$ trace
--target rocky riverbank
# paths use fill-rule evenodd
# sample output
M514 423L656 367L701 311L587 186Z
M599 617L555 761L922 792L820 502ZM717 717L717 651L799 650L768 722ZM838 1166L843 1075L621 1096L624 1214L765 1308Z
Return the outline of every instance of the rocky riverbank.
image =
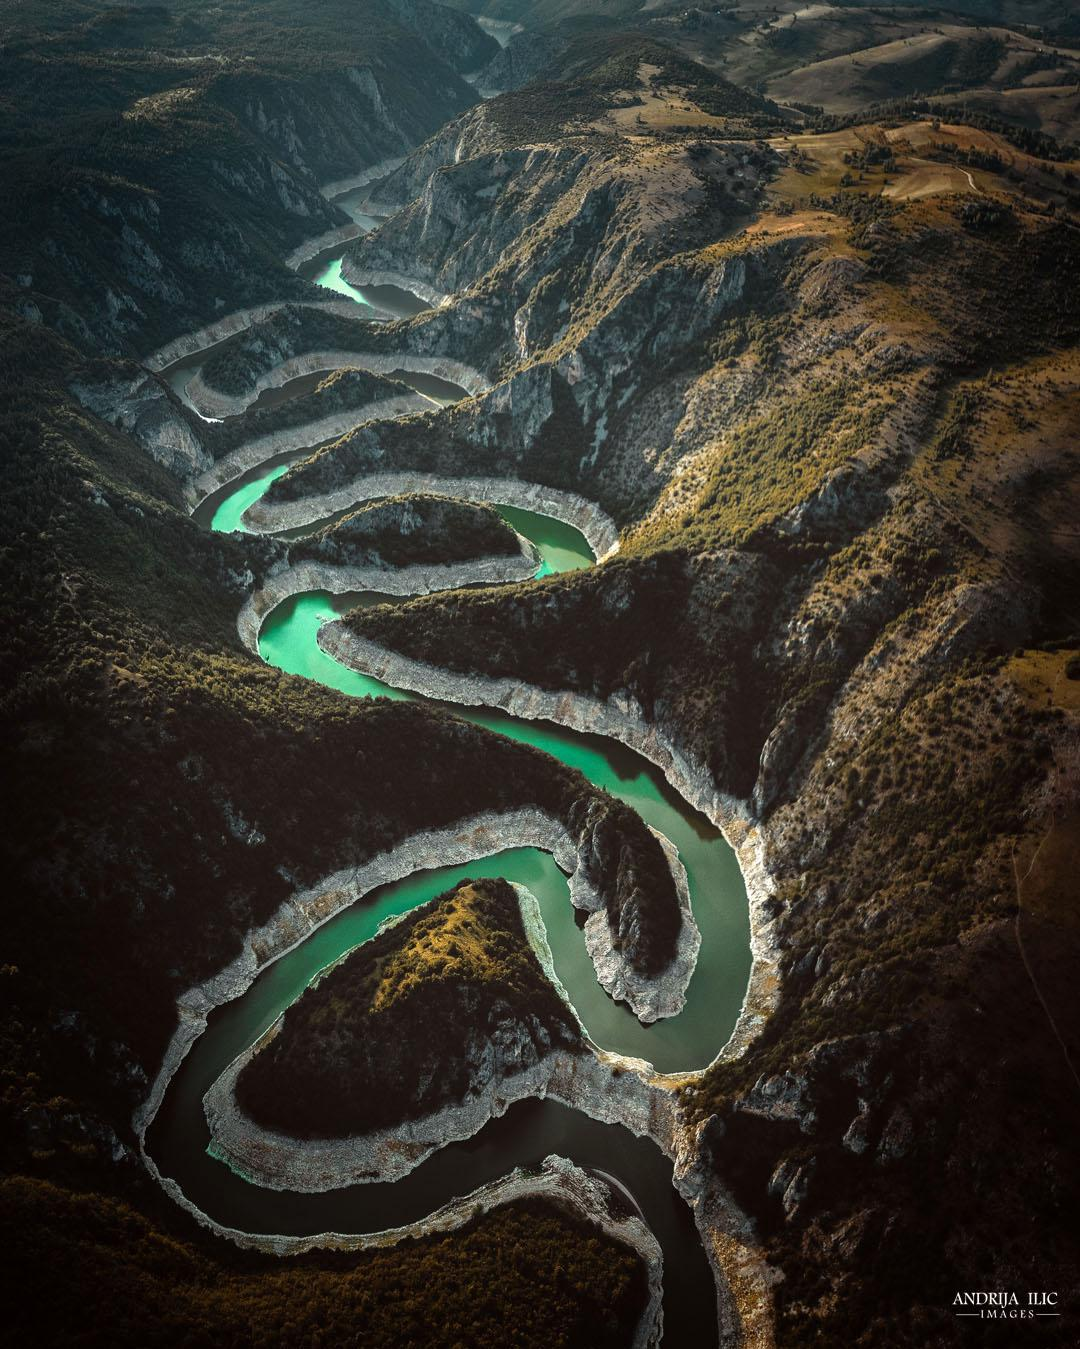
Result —
M596 1226L602 1233L630 1247L647 1266L648 1298L633 1338L632 1349L659 1349L662 1337L663 1254L655 1237L640 1216L611 1213L609 1186L563 1158L549 1154L538 1174L518 1167L508 1175L448 1203L421 1220L395 1228L369 1233L343 1234L327 1232L309 1236L266 1235L243 1232L217 1223L191 1203L171 1178L161 1176L151 1158L145 1158L149 1170L172 1198L206 1229L243 1249L283 1257L325 1250L350 1252L392 1248L403 1241L451 1232L499 1207L525 1199L543 1199Z
M410 596L475 584L491 584L525 580L534 576L540 560L530 542L519 535L520 551L517 555L496 556L447 565L428 565L397 568L335 566L312 561L291 564L284 562L266 577L263 587L249 595L237 619L237 630L243 644L257 656L259 631L267 614L286 599L296 594L318 590L339 594L369 590L397 596Z
M415 414L431 409L430 401L418 393L375 401L362 408L346 408L318 419L298 425L284 428L253 439L231 451L196 478L192 488L194 504L254 467L278 455L313 448L322 442L343 434L364 422Z
M660 979L642 975L616 950L604 900L579 871L575 873L572 896L575 907L589 911L584 930L586 947L600 984L613 1000L626 1002L644 1024L679 1015L685 1005L687 988L695 967L701 944L701 935L693 916L687 874L674 845L657 830L650 830L660 843L675 882L681 918L675 956Z
M357 306L355 300L343 299L281 300L239 310L183 335L159 348L143 359L142 364L151 371L157 373L164 372L169 367L265 320L287 306L315 309L349 318L356 318ZM372 312L364 316L370 320L390 319L395 316L372 307Z
M419 356L408 353L374 353L340 349L308 352L290 357L263 374L243 394L231 395L214 388L204 380L201 371L194 373L185 390L187 396L200 415L211 419L238 415L247 409L264 390L279 388L292 380L305 375L342 369L357 369L388 376L395 370L428 374L461 386L471 395L484 391L488 387L485 379L476 369L448 357ZM345 316L353 319L357 318L355 302L345 301L352 308Z
M295 270L324 251L353 240L362 233L361 227L354 221L307 239L287 256L286 265Z
M297 1138L262 1126L244 1111L237 1097L237 1081L247 1067L281 1032L285 1013L229 1065L203 1097L213 1154L251 1182L268 1188L309 1193L329 1191L364 1182L381 1183L401 1179L448 1143L469 1139L518 1100L558 1093L557 1084L577 1083L577 1051L560 1045L536 1060L533 1037L508 1011L494 1036L481 1035L484 1043L452 1047L466 1059L472 1047L481 1070L464 1099L415 1119L403 1119L361 1135L336 1138ZM542 970L553 974L553 960L538 902L524 886L514 885L524 932ZM551 980L568 1011L570 1022L585 1031L561 983ZM328 977L333 965L319 977Z
M288 901L266 925L247 934L241 954L216 976L188 991L178 1002L178 1025L148 1096L132 1120L146 1166L171 1197L203 1225L245 1247L289 1255L322 1246L362 1250L369 1244L389 1245L407 1236L442 1229L426 1225L445 1221L445 1210L409 1227L372 1236L266 1237L227 1230L193 1205L173 1179L162 1176L146 1150L145 1137L175 1073L215 1008L242 995L263 969L307 939L313 931L370 890L431 866L461 864L517 845L549 849L564 872L575 869L575 851L562 826L537 809L479 816L455 828L418 834L360 866L340 871ZM731 1330L724 1343L736 1344L744 1320L756 1317L761 1331L753 1342L765 1349L773 1343L768 1328L770 1273L761 1258L750 1223L718 1183L704 1176L699 1164L697 1139L681 1122L674 1087L694 1080L699 1074L664 1078L644 1062L593 1049L588 1054L567 1056L568 1062L549 1065L545 1093L604 1122L621 1124L635 1134L652 1138L675 1163L674 1183L691 1208L717 1277L720 1326Z
M376 183L389 175L404 163L405 155L385 158L363 170L348 176L321 184L320 189L323 196L332 200L365 185Z
M333 491L288 502L258 500L243 516L244 525L253 532L274 532L302 527L366 500L415 492L429 493L526 509L560 520L581 531L598 561L602 561L618 550L618 531L612 519L597 504L577 494L523 481L490 477L446 477L421 471L365 475Z
M451 299L451 293L439 289L413 275L394 270L365 268L354 264L347 253L343 259L341 273L343 278L354 287L391 285L410 292L434 307L440 307Z

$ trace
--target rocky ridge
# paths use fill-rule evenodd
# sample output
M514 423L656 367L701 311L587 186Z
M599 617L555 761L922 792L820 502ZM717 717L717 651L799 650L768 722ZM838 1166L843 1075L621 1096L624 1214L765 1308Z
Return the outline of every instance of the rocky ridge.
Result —
M950 1034L993 1058L999 1036L1012 1064L1044 1058L1037 1006L1013 1021L985 1018L973 950L987 951L1004 1004L1017 1009L1031 991L1010 940L1018 881L1009 850L1029 848L1076 808L1075 722L1057 684L1045 683L1034 722L1024 710L1028 646L1072 647L1077 612L1058 584L1078 568L1076 548L1052 516L1072 494L1056 401L1067 386L1078 311L1070 231L981 179L1010 223L998 233L970 228L976 213L946 199L864 208L853 197L792 207L789 195L740 241L700 252L698 265L746 269L734 302L698 331L699 362L674 363L620 411L619 359L582 369L580 401L530 364L509 374L516 406L483 399L444 415L438 470L502 443L541 445L553 483L583 486L624 526L620 563L496 605L465 596L323 635L346 660L434 696L496 705L607 732L629 708L637 736L694 747L703 792L737 799L769 882L756 917L773 944L762 1037L750 1058L727 1058L685 1091L704 1170L736 1176L790 1282L777 1297L792 1343L807 1343L831 1299L872 1320L875 1288L900 1286L912 1325L948 1332L947 1313L917 1281L947 1278L925 1258L925 1222L941 1223L939 1250L969 1272L994 1245L995 1213L1024 1211L1024 1194L1037 1192L1047 1214L1056 1202L1029 1153L1020 1187L993 1165L995 1126L965 1111ZM409 428L366 431L294 476L274 497L331 489L384 454L432 470L432 436L420 448ZM967 1198L956 1190L935 1209L922 1202L921 1176L993 1171L1009 1199L986 1200L981 1242L970 1238ZM564 381L593 342L600 351L606 315L560 350ZM1040 439L1040 487L1016 439L1027 416ZM1012 1067L979 1075L1005 1110ZM1024 269L1025 285L996 287L997 266ZM865 1257L871 1231L895 1254L876 1265ZM429 194L450 220L467 196ZM923 1108L938 1121L932 1138L911 1123ZM537 653L566 651L566 679ZM650 660L627 660L648 630ZM466 269L448 246L433 263ZM487 635L479 650L469 612ZM529 687L539 668L550 688ZM1014 390L1003 413L1002 380Z
M271 532L302 527L368 500L414 492L430 492L455 498L523 508L566 522L582 533L599 562L618 550L618 533L611 519L594 503L575 494L507 478L453 478L421 473L376 473L355 480L331 493L284 502L267 502L265 495L244 513L245 526L255 532Z
M519 553L446 565L422 565L399 567L386 565L344 566L308 560L290 564L287 557L272 564L263 577L262 585L248 596L237 619L237 631L244 646L257 655L259 631L267 615L286 599L294 595L319 590L339 595L368 590L391 595L411 596L474 584L489 584L530 579L536 572L537 560L530 544L521 538Z
M287 1027L288 1011L232 1063L207 1092L203 1101L215 1155L248 1179L268 1188L320 1192L364 1182L380 1183L400 1179L448 1143L468 1139L517 1100L545 1094L555 1072L574 1077L580 1024L562 986L555 979L552 983L565 1008L565 1020L544 1025L535 1014L514 1012L504 1000L496 1001L492 1010L499 1018L493 1029L482 1016L462 1041L440 1047L443 1062L436 1075L442 1080L462 1065L469 1081L461 1100L358 1134L331 1138L290 1136L253 1119L238 1099L237 1082ZM547 978L554 972L538 901L521 886L514 887L527 945ZM409 1057L421 1047L399 1043L372 1046L377 1057L384 1058L396 1081L415 1073ZM362 946L319 974L320 983L361 951ZM425 1068L415 1089L433 1085ZM422 914L428 905L411 912Z

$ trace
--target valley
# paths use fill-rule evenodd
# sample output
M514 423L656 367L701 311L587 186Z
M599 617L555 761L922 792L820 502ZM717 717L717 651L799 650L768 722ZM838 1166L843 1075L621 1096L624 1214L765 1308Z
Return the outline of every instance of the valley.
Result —
M19 788L4 845L19 894L5 976L4 1210L23 1290L16 1315L25 1343L75 1343L81 1303L135 1282L145 1296L92 1343L363 1343L733 1346L962 1343L951 1294L961 1287L1070 1287L1077 1042L1069 979L1076 934L1068 891L1080 789L1079 535L1080 126L1073 103L1080 39L1061 6L724 7L400 0L116 9L58 0L13 25L1 66L11 201L0 232L9 760ZM1065 1298L1052 1342L1068 1344L1076 1314ZM60 1260L73 1272L62 1296L47 1273Z

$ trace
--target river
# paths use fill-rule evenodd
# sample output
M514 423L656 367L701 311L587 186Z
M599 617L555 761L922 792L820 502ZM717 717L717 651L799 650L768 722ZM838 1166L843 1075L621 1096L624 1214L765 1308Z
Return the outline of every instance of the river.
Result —
M652 1142L552 1102L522 1101L467 1142L448 1146L398 1183L354 1186L323 1195L274 1192L250 1183L213 1158L201 1098L217 1076L291 1004L320 970L373 934L381 921L440 893L464 876L502 876L526 885L540 902L556 969L593 1041L604 1048L647 1060L665 1072L703 1068L713 1059L734 1028L751 968L747 900L736 857L717 829L676 794L655 766L614 741L485 709L453 706L452 711L478 725L547 751L626 803L674 843L685 866L703 945L682 1014L646 1027L598 985L563 876L550 856L534 849L514 849L463 866L422 873L381 889L345 910L264 971L244 996L212 1013L208 1026L178 1070L147 1136L147 1147L163 1173L173 1177L192 1201L221 1224L252 1232L290 1234L373 1231L411 1221L520 1165L536 1165L551 1151L612 1174L632 1192L664 1250L665 1343L715 1345L715 1286L689 1210L671 1186L672 1165ZM269 614L260 632L259 653L270 665L356 697L416 698L341 665L317 646L318 629L351 608L383 601L386 596L308 593L288 599ZM595 564L583 535L564 522L521 509L497 507L503 518L538 547L541 561L537 579ZM240 530L243 513L299 455L290 453L259 465L203 501L194 515L206 528ZM340 245L337 257L314 260L319 283L367 302L340 280ZM465 392L440 381L421 390L435 402L447 402ZM187 380L198 361L188 357L181 378Z

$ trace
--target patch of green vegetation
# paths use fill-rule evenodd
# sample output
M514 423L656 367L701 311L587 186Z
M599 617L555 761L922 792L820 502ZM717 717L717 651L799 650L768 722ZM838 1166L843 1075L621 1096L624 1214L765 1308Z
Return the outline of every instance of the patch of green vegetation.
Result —
M1080 233L1067 221L1022 211L1015 198L1010 202L964 201L959 208L950 200L911 204L861 237L870 254L870 265L879 275L907 288L908 298L950 338L950 369L964 374L997 362L1017 360L1072 343L1080 333ZM966 221L964 207L975 208Z
M545 80L493 100L488 107L498 127L517 144L557 138L603 115L622 96L639 90L641 66L657 69L649 81L656 86L678 85L704 113L732 120L723 134L733 137L764 134L782 123L776 103L738 86L696 62L680 57L670 46L640 32L613 31L610 25L588 21L576 27L561 54L545 70Z
M868 105L848 114L824 115L812 118L808 125L812 130L829 132L873 122L895 127L918 118L934 118L946 123L968 126L999 135L1018 148L1040 159L1055 161L1074 160L1080 152L1076 144L1062 144L1048 133L959 103L943 103L927 97L891 98Z
M191 1241L154 1224L128 1203L24 1178L8 1178L0 1184L0 1228L8 1255L8 1276L21 1295L5 1309L9 1330L20 1343L61 1346L109 1344L114 1349L143 1349L149 1344L308 1346L362 1343L370 1349L398 1349L409 1340L436 1349L505 1349L508 1325L521 1349L614 1349L629 1343L647 1297L644 1267L634 1252L553 1204L524 1200L477 1217L458 1231L371 1253L319 1253L287 1260L238 1254L219 1244L212 1257ZM96 1327L88 1332L88 1309L94 1309Z
M680 547L728 546L747 542L806 499L833 472L870 444L887 411L887 403L857 388L852 380L811 386L777 402L770 411L739 426L725 439L703 488L693 505L670 523L666 521L645 524L631 533L628 546L638 549L671 543L673 528Z
M608 105L596 91L585 87L546 82L530 84L521 90L501 95L489 102L487 112L494 124L511 143L540 143L556 140L603 115Z
M577 1026L529 947L514 888L501 878L464 881L364 943L313 983L286 1013L280 1031L245 1067L237 1079L237 1099L242 1109L261 1126L296 1137L346 1137L396 1125L463 1102L487 1083L479 1081L492 1044L515 1034L520 1043L511 1065L517 1070L541 1059L549 1047L580 1048Z
M929 449L929 453L936 459L969 458L972 452L972 435L976 428L983 400L978 390L971 386L962 386L950 401L948 407Z
M993 77L1006 53L1005 42L992 34L983 34L963 42L951 72L949 82L943 87L942 92L948 92L955 88L961 90L987 83Z

